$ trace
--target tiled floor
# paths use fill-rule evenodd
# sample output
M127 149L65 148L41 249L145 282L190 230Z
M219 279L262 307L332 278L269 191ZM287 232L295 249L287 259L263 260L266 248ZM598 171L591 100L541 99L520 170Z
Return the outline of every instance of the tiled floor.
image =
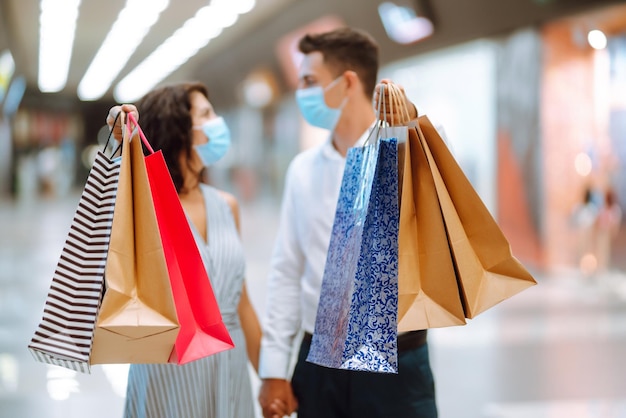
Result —
M539 284L479 316L466 326L430 331L429 337L433 370L435 374L440 418L626 418L626 275L614 274L586 281L572 271L555 277L538 277ZM36 363L27 351L26 346L39 319L50 280L77 202L77 195L65 199L22 202L0 201L0 418L33 417L41 418L120 417L123 404L126 366L95 366L91 375L82 375ZM276 226L276 210L274 202L243 206L243 233L248 260L248 285L252 300L259 311L263 310L265 274ZM254 388L259 382L253 377Z

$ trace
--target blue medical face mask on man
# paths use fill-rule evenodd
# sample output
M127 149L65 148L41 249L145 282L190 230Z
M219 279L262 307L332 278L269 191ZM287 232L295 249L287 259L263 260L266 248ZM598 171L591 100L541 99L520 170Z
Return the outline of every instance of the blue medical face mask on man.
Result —
M218 161L226 154L230 146L231 140L230 131L223 118L222 117L218 117L209 120L199 127L193 127L193 129L201 129L208 139L208 142L200 145L195 145L194 148L198 154L204 166L209 166L216 163Z
M318 86L310 87L296 90L295 96L297 104L305 120L311 125L333 131L340 117L347 98L344 100L339 108L331 108L326 105L324 95L326 91L334 86L337 81L344 76L340 76L332 82L325 88Z

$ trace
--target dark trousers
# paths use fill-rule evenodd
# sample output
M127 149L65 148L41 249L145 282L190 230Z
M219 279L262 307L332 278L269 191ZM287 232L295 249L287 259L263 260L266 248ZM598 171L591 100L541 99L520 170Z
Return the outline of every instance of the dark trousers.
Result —
M298 418L436 418L437 414L433 376L430 367L427 343L398 353L399 374L376 373L342 370L323 367L306 361L311 341L305 338L302 344L292 381L293 390L299 404L298 411Z

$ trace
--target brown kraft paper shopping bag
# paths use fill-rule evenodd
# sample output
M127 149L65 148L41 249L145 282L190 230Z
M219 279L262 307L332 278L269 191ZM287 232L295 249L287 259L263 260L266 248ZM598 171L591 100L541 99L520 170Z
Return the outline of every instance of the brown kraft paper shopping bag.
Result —
M136 131L131 140L126 126L124 133L120 174L107 263L105 273L105 291L96 326L91 360L91 364L130 363L167 363L175 343L179 327L161 240L149 185L141 143Z
M448 237L456 266L463 298L466 318L471 318L504 300L537 283L531 275L512 254L509 243L492 216L464 174L433 125L425 115L419 118L419 127L422 135L420 139L426 152L430 168L434 177L437 193L445 221Z
M446 234L444 222L438 200L433 177L430 171L415 128L410 128L404 152L404 166L402 170L399 236L399 268L398 281L399 285L398 332L466 324L454 267Z

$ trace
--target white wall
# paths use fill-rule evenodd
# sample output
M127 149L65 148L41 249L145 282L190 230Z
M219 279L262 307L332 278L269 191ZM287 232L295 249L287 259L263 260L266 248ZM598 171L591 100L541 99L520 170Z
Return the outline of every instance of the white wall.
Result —
M496 47L494 43L486 40L480 40L418 56L393 63L381 69L379 78L388 78L404 87L408 96L416 105L420 113L427 115L435 125L441 125L445 132L446 139L457 160L489 209L493 214L496 207L496 107Z

